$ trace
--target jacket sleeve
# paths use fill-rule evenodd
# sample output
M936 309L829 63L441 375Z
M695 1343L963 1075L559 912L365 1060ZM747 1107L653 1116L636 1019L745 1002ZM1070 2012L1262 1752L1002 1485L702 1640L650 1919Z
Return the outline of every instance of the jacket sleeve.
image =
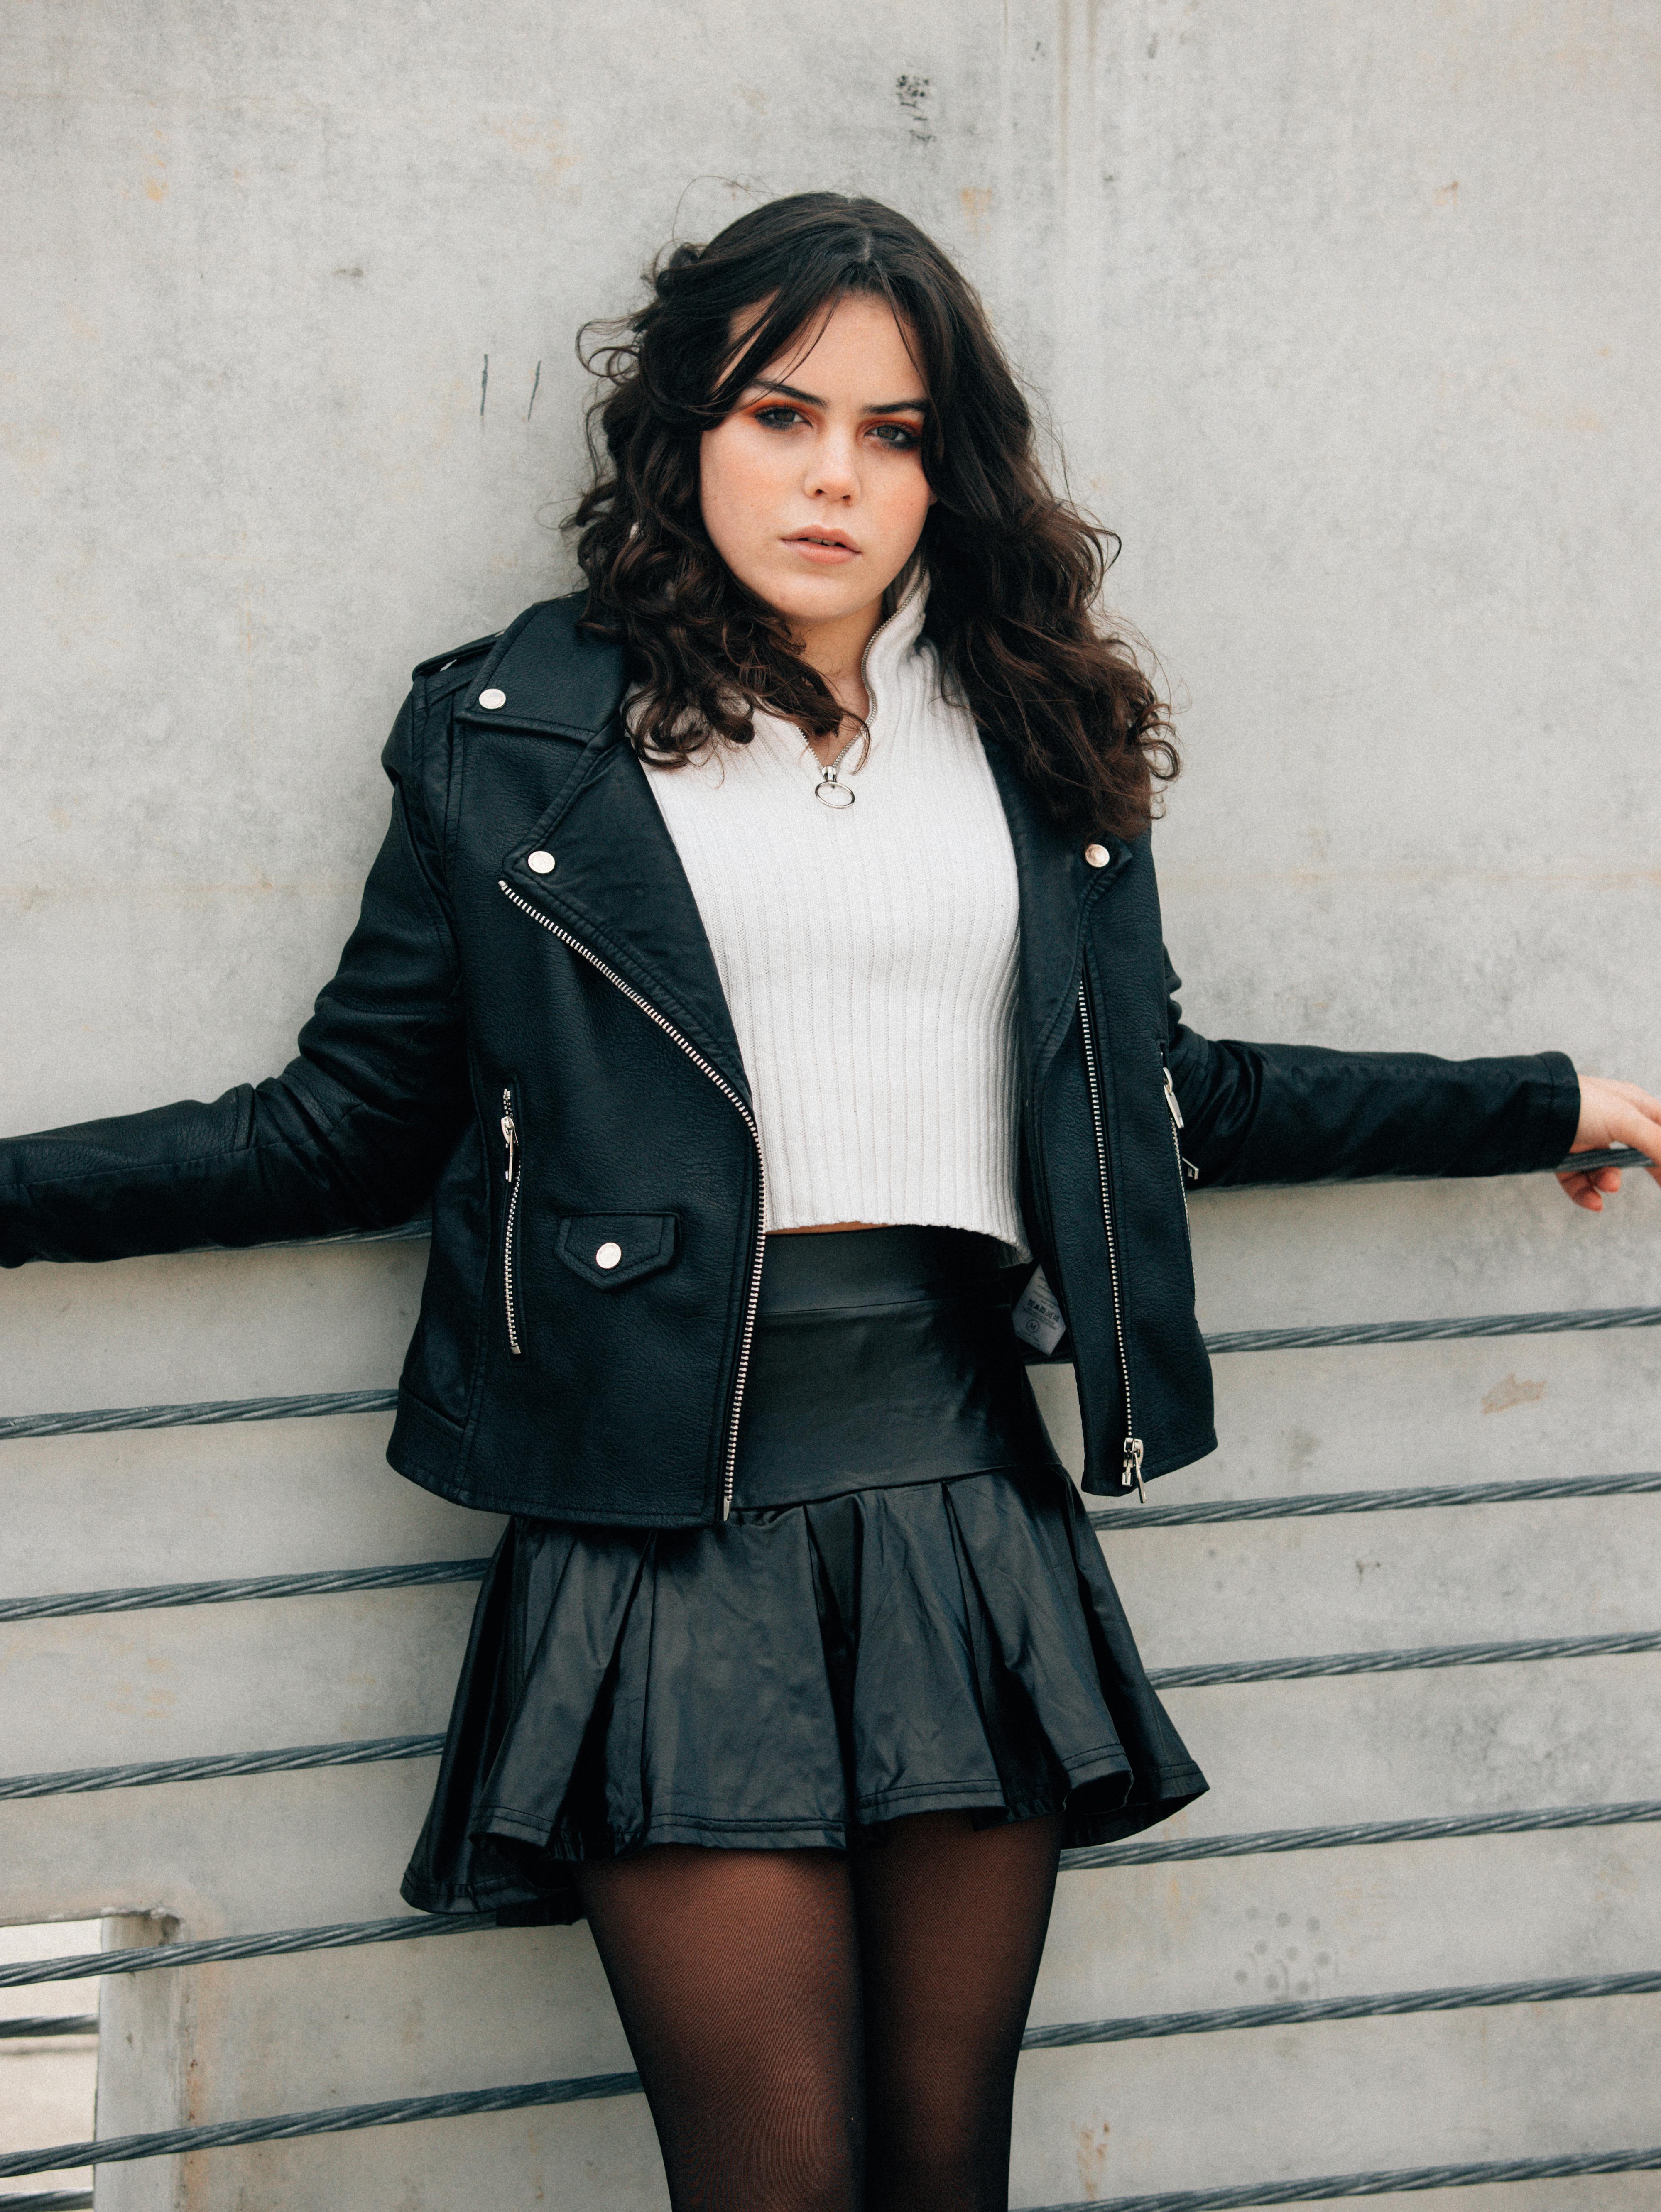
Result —
M365 885L358 922L298 1040L297 1054L281 1074L204 1103L194 1100L0 1142L0 1264L14 1267L31 1259L95 1260L210 1245L230 1247L401 1223L427 1196L468 1110L466 1060L457 945L441 879L440 844L423 799L424 721L418 690L403 708L381 757L394 789L389 828Z
M1370 1179L1488 1176L1553 1167L1569 1152L1579 1121L1579 1088L1573 1066L1561 1052L1454 1061L1424 1054L1353 1053L1307 1046L1208 1040L1183 1024L1176 994L1181 984L1166 956L1166 1060L1183 1119L1181 1146L1198 1187Z

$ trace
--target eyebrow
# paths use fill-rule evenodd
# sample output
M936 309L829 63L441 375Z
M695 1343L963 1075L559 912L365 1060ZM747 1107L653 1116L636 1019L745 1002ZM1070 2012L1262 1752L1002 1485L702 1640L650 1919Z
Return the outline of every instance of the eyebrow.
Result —
M774 393L812 405L823 407L830 404L823 398L783 383L763 378L753 379L749 388ZM870 404L860 410L867 414L886 414L902 411L926 413L928 404L924 399L913 398Z

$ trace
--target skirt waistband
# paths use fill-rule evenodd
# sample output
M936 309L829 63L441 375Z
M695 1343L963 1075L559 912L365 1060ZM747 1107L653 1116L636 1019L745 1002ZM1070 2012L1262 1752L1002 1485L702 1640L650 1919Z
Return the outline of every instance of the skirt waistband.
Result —
M738 1442L733 1506L740 1511L804 1504L856 1490L901 1486L991 1471L1059 1464L1037 1412L1010 1320L997 1240L971 1231L907 1224L770 1238Z
M901 1224L854 1231L813 1231L770 1236L764 1250L757 1316L762 1324L783 1316L887 1305L921 1299L995 1297L1000 1291L1001 1246L994 1237L966 1230Z

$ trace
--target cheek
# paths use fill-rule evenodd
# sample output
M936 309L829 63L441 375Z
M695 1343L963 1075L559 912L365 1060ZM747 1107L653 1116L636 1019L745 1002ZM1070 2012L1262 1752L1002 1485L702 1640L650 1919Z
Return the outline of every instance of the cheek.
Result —
M729 541L753 535L776 494L776 465L770 466L772 456L729 422L703 434L700 446L700 501L705 524L718 549L726 556Z
M921 534L934 496L920 465L903 470L896 469L879 487L878 501L885 534L914 543Z

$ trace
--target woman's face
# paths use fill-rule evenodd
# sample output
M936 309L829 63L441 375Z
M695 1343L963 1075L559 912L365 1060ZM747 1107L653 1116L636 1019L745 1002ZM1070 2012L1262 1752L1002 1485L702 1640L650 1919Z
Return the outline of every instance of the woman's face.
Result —
M808 345L768 364L722 422L702 435L700 458L701 506L709 536L726 564L746 587L806 634L873 611L916 546L932 497L923 471L921 448L927 393L893 313L881 299L851 294L837 302Z

